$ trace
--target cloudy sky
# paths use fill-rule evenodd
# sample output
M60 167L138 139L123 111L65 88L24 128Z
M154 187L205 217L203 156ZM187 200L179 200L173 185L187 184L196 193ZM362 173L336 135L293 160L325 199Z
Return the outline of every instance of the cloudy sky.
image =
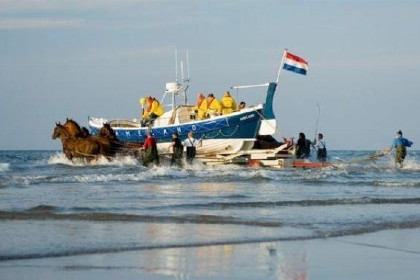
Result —
M140 115L139 99L147 93L161 98L166 83L174 80L174 53L177 48L180 59L189 50L191 83L189 96L193 100L198 91L212 92L219 97L232 85L247 85L275 81L283 49L287 48L292 52L305 58L309 63L308 75L304 76L282 71L275 101L275 109L279 131L287 137L296 137L302 130L310 139L314 136L319 105L321 109L318 130L324 133L330 149L355 149L380 150L389 146L396 131L401 129L407 138L420 145L420 130L418 113L420 104L420 1L353 0L349 1L213 0L168 1L160 0L26 0L0 0L0 117L2 121L0 150L15 149L60 149L60 142L50 139L56 121L64 122L67 116L86 126L88 116L135 119ZM264 89L240 91L238 98L252 105L263 101Z

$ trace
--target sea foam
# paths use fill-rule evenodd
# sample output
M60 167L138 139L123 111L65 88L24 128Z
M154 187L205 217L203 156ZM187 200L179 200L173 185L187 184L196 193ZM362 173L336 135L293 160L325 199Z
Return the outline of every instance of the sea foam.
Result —
M5 172L9 170L10 164L8 163L0 163L0 172Z
M97 159L90 161L85 160L87 159L76 158L72 160L67 159L64 153L57 153L54 155L50 156L47 162L52 165L56 164L60 164L72 166L116 166L134 166L139 165L139 161L135 158L130 156L117 156L110 160L104 157L100 157Z

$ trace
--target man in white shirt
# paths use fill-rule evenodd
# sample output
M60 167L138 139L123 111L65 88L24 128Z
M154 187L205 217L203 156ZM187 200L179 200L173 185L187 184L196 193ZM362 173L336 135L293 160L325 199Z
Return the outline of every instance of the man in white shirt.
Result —
M187 163L192 164L194 157L195 159L196 152L196 148L199 144L200 142L201 141L194 138L193 132L190 132L189 131L188 136L182 143L182 145L186 147L186 159Z

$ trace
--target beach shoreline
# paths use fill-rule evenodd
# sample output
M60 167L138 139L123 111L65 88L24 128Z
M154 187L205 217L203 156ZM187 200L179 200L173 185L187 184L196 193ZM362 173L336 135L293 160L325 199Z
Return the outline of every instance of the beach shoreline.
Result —
M112 279L120 278L125 279L358 279L414 279L420 274L420 243L418 239L420 228L388 230L358 235L322 239L293 241L267 242L230 245L222 245L130 251L115 253L97 254L52 258L6 261L0 262L0 274L2 280L15 279Z

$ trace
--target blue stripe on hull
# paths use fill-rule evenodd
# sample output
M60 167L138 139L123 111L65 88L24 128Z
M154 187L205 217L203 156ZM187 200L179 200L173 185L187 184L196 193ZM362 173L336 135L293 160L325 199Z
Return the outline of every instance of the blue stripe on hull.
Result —
M210 139L230 139L234 138L239 139L248 139L256 137L259 127L261 116L261 110L257 110L258 112L253 111L223 118L210 119L205 121L193 122L176 126L173 125L165 127L160 127L152 128L152 132L156 140L161 143L170 142L172 133L177 132L181 140L186 138L189 131L194 132L195 138ZM121 142L143 142L149 129L145 127L146 128L133 129L113 128ZM99 130L94 127L90 127L91 133L93 134L97 134Z

